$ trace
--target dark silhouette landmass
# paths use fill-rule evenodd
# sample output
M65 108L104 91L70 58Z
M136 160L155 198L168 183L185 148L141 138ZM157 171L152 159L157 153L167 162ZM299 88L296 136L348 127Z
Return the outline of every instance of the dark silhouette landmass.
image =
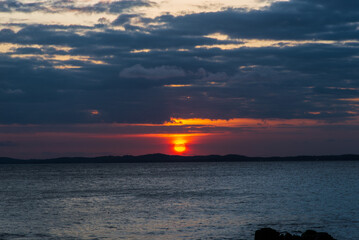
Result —
M261 229L256 231L255 234L255 240L335 240L332 236L325 232L317 232L313 230L308 230L304 232L301 236L297 235L293 235L289 233L280 233L277 231L271 228L263 228Z
M147 154L149 155L134 156L130 155L118 156L85 157L68 157L48 159L27 159L29 160L1 157L0 158L0 164L59 164L82 163L144 163L167 162L251 162L260 161L264 162L273 161L359 161L359 155L348 154L344 155L311 156L274 157L251 157L240 155L218 155L196 156L164 155L166 154Z

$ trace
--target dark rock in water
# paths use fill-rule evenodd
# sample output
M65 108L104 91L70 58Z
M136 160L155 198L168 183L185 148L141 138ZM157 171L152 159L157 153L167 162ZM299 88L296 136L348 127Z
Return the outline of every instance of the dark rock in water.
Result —
M292 237L293 238L288 240L301 240L303 239L299 236L295 235Z
M332 238L328 233L321 232L317 232L312 230L307 230L307 231L303 233L301 237L302 237L303 240L334 240L333 236Z
M284 240L290 240L294 237L289 233L285 233L284 237L282 234L283 237L281 238Z
M302 240L300 236L289 234L291 233L286 233L284 234L285 235L281 234L279 239L284 240Z
M275 230L270 228L263 228L261 229L256 231L255 234L255 240L335 240L334 238L327 233L323 232L317 232L313 230L308 230L304 232L301 236L293 235L289 233L281 234Z
M255 234L255 240L278 240L280 235L276 230L269 228L263 228L261 229L256 231Z
M303 240L315 240L317 232L313 230L308 230L304 232L301 236Z
M327 233L323 232L319 232L318 234L317 232L317 236L316 240L335 240L332 236Z

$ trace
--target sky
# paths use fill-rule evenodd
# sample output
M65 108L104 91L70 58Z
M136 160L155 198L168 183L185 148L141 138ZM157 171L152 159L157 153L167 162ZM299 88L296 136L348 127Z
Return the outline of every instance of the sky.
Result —
M238 154L250 156L274 156L348 154L359 154L359 5L357 0L291 0L287 1L265 0L105 0L5 0L0 2L0 156L22 158L48 158L68 156L137 155L155 153L193 155L224 154Z

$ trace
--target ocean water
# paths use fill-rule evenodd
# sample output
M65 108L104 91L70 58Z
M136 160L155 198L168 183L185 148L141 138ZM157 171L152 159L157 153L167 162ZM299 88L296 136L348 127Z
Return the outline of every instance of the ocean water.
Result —
M230 163L156 163L134 164L78 164L56 165L0 165L0 239L232 239L253 240L255 230L264 227L271 227L281 231L299 233L307 229L327 232L339 240L359 240L359 162L350 161L344 162L252 162Z

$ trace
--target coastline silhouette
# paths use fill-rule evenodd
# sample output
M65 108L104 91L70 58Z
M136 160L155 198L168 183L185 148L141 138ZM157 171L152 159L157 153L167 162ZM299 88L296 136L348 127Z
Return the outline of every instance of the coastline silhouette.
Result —
M225 162L268 161L359 161L359 155L352 154L340 155L307 156L272 157L251 157L240 155L236 155L232 154L228 155L215 155L193 156L167 155L159 153L157 154L152 154L136 156L129 155L119 156L82 157L66 157L47 159L26 159L28 160L3 157L0 157L0 164L56 164L87 163L137 163L172 162Z

